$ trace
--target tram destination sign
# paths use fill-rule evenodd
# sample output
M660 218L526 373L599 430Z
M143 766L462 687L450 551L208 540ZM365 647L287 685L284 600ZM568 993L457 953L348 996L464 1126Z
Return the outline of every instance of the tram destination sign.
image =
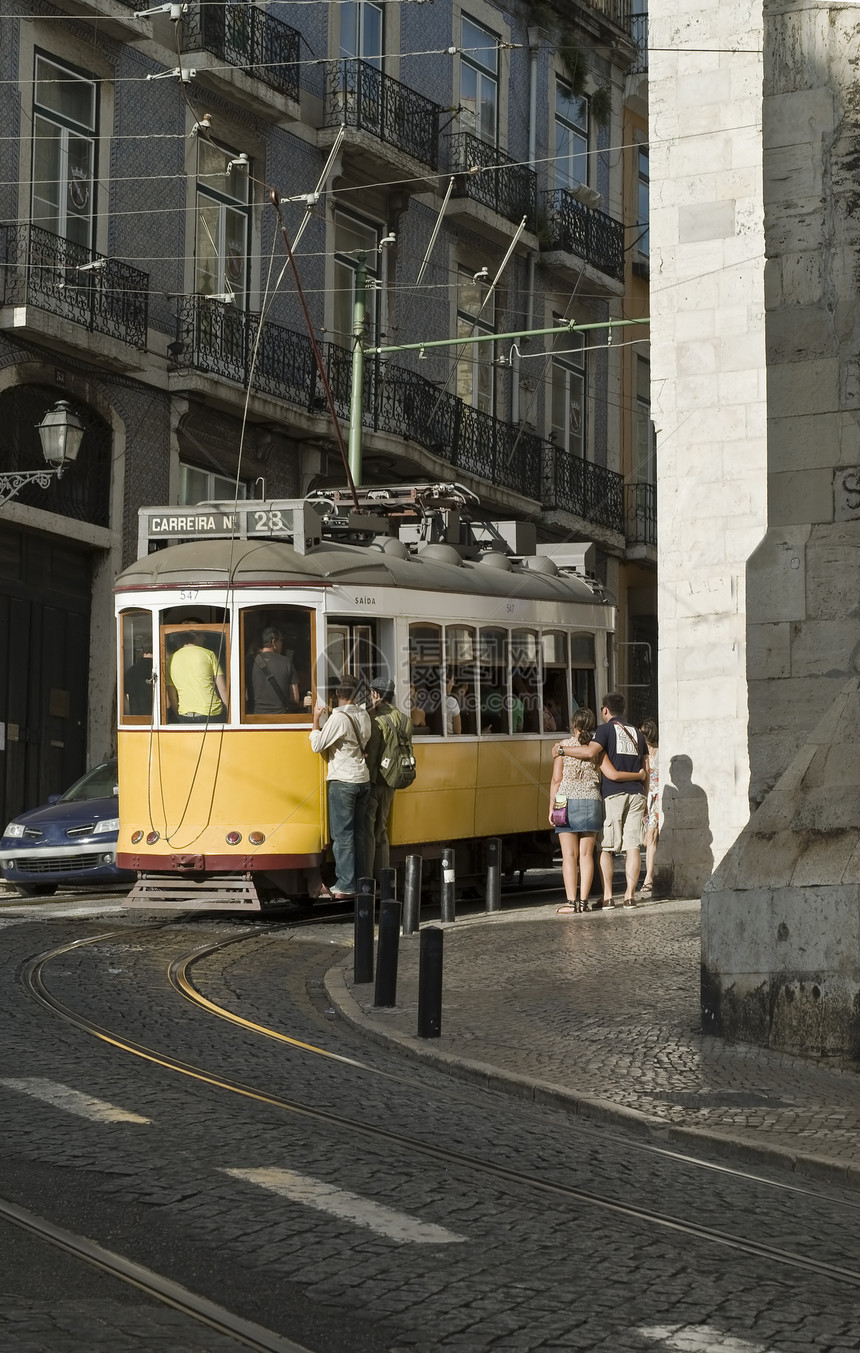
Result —
M169 506L141 508L139 514L139 553L143 557L157 541L186 541L207 538L277 538L303 542L306 547L320 538L320 514L303 500L282 500L266 502L256 501L246 503L217 503L183 507Z

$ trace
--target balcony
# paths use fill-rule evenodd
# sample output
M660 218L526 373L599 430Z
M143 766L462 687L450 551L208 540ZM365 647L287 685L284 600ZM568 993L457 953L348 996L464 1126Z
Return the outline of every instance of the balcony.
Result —
M625 486L625 532L628 546L657 548L656 488L654 484L646 482L632 482Z
M587 206L578 200L566 189L557 189L543 194L545 220L541 232L541 246L548 266L559 266L559 261L550 257L555 254L576 256L605 278L609 278L618 283L624 283L624 225L601 211Z
M606 468L572 455L562 448L544 443L543 476L543 507L545 511L560 510L623 535L625 527L624 481L622 475Z
M96 333L120 340L140 350L146 350L147 336L149 276L125 263L106 257L35 225L5 226L5 246L3 256L2 305L18 308L33 307ZM21 327L18 315L13 315L13 327Z
M417 373L377 358L365 363L363 426L372 431L389 434L415 443L449 465L469 475L539 502L541 494L541 459L545 443L533 433L520 433L515 426L473 408ZM251 388L284 401L314 417L327 416L327 403L308 337L265 320L258 340L259 316L200 296L191 296L180 305L176 365L219 376L247 387L255 345L258 353ZM339 418L349 418L352 353L336 344L320 344L327 379Z
M465 214L456 208L458 201L466 207L465 215L475 215L468 205L473 203L517 226L525 216L526 229L533 232L536 228L537 202L536 174L527 166L516 162L495 146L469 133L459 133L448 138L450 150L450 172L457 176L449 214L453 216Z
M336 128L345 126L347 130L347 145L352 147L353 158L359 158L362 148L368 162L366 168L369 173L402 163L391 155L393 151L433 170L438 167L439 106L365 61L356 58L326 63L324 119L319 139L322 145L332 141Z
M191 4L182 19L182 39L185 52L184 65L194 65L205 81L218 88L229 88L230 94L243 93L239 83L244 76L247 83L245 103L267 110L274 106L283 112L283 103L266 95L255 98L253 92L255 82L261 83L284 99L298 105L300 88L299 77L300 35L298 31L253 4L213 4L201 0ZM227 72L219 71L196 53L207 53L234 69Z

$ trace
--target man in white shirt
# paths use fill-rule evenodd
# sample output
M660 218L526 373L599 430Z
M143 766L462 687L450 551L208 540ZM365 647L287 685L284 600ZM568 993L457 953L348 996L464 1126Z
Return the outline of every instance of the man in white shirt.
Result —
M367 711L354 703L359 680L350 674L344 674L336 688L337 706L329 717L324 703L316 702L313 715L313 728L309 735L312 750L327 756L328 817L336 870L336 881L330 896L341 898L354 895L357 890L357 880L365 875L364 846L367 806L370 789L370 777L364 754L370 738L371 724Z

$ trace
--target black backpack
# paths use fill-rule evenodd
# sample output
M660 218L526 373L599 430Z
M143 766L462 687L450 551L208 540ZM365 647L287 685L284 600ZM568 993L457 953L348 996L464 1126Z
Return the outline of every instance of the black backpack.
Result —
M376 715L383 737L383 749L379 767L380 778L391 788L396 790L408 787L416 779L416 768L411 733L411 723L398 709L389 714Z

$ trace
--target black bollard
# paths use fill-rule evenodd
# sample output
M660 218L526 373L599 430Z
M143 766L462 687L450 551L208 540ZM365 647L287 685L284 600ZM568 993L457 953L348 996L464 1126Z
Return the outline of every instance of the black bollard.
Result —
M485 904L485 912L498 912L501 908L501 840L497 838L490 838L487 842L487 862Z
M374 924L374 883L372 879L363 878L359 882L359 889L355 901L354 930L354 981L356 985L373 982L374 971L373 950Z
M418 1015L417 1036L423 1038L439 1037L441 1033L442 986L443 958L443 931L438 927L431 926L423 929L420 934Z
M396 1003L396 995L401 913L401 906L399 902L389 900L381 902L377 955L377 965L374 1003L374 1007L393 1007Z
M403 935L410 935L419 930L419 924L422 878L422 857L418 855L411 855L406 858L405 875L403 921Z
M396 884L397 874L396 868L388 867L381 870L380 901L395 900L397 896L397 888Z
M446 846L442 848L441 867L441 921L446 922L452 922L456 919L455 910L455 852L453 847Z

